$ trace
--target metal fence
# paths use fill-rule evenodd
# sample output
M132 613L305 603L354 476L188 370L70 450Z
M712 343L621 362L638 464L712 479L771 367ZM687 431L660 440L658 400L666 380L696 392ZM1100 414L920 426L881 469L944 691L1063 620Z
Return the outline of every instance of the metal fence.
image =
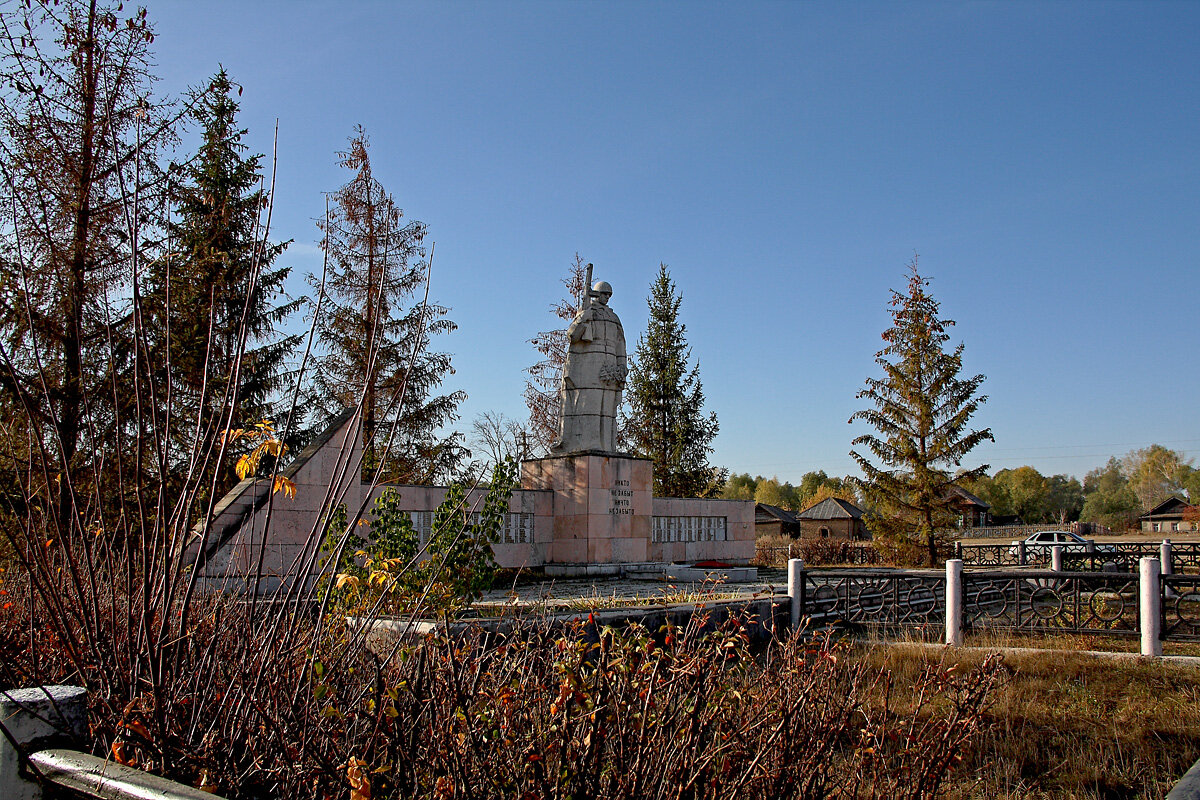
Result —
M1162 604L1162 638L1200 640L1200 575L1163 575L1162 580L1163 597Z
M1140 632L1139 576L1135 573L1073 572L1042 570L980 570L962 573L962 623L966 630L1009 630L1046 633L1087 633L1133 637ZM804 569L798 587L800 616L814 626L922 628L943 625L946 618L946 576L944 572L867 569ZM1161 640L1200 640L1200 575L1162 575L1160 588Z
M943 622L945 613L945 578L937 572L908 572L864 569L860 570L806 570L802 593L802 615L811 618L815 624L835 623L883 625L924 625Z
M1093 542L1093 550L1085 551L1069 546L1063 546L1064 569L1078 571L1101 571L1111 564L1110 571L1135 572L1137 563L1141 557L1160 557L1162 542L1154 541ZM1003 544L954 544L955 557L961 558L967 567L991 567L1037 565L1050 565L1052 549L1046 545L1030 545L1018 542ZM1171 543L1171 561L1175 572L1200 572L1200 542Z
M1092 632L1135 634L1138 630L1138 576L1133 574L1088 573L1039 571L1016 572L977 572L963 573L964 607L964 624L967 629L1002 629L1026 631L1073 633Z

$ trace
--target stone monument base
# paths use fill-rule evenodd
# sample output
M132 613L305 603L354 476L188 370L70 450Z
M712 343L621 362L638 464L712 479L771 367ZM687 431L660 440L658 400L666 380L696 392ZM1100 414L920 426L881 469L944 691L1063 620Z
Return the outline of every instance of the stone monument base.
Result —
M547 490L553 494L553 538L545 564L631 564L650 560L649 548L653 513L652 460L621 454L585 451L522 462L522 489Z

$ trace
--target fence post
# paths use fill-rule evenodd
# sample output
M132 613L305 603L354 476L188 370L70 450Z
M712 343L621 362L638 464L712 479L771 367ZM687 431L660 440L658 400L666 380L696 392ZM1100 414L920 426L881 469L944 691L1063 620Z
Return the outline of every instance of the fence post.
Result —
M1140 560L1139 581L1139 609L1141 640L1141 652L1142 656L1157 657L1162 656L1161 626L1160 563L1158 559L1143 556Z
M0 691L0 721L10 735L0 734L0 796L8 800L40 800L43 796L41 785L22 768L22 759L13 742L26 752L67 744L77 746L85 740L87 729L87 708L86 689L76 686L52 685L43 687Z
M963 556L963 546L961 541L956 541L954 544L954 555L955 559L962 560Z
M802 609L802 595L804 587L804 567L802 559L792 557L788 562L788 593L790 600L790 625L793 632L799 629Z
M1164 539L1160 546L1161 576L1173 575L1173 567L1172 544L1169 539ZM1172 598L1175 596L1173 591L1170 587L1164 586L1163 591L1164 598Z
M962 646L964 638L963 609L963 561L959 559L951 559L946 561L946 576L945 595L946 613L945 617L946 625L946 645L956 647Z
M1053 545L1051 551L1051 556L1052 570L1058 572L1063 571L1063 547L1060 545Z
M1025 566L1027 562L1026 543L1023 539L1017 542L1018 550L1018 566Z

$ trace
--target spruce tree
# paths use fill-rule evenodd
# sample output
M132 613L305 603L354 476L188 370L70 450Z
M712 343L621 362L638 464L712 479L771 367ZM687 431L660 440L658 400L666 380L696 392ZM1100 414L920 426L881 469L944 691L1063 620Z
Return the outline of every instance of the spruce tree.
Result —
M686 340L686 327L677 319L682 301L665 265L661 264L648 301L650 314L646 333L640 338L630 367L626 390L629 409L623 424L625 443L635 454L654 460L654 487L656 496L695 497L717 496L723 488L726 475L708 464L712 441L719 430L716 414L703 414L704 397L697 364L689 367L691 352Z
M452 372L449 354L431 350L431 337L457 328L447 317L448 308L415 297L427 280L423 222L404 220L401 208L372 173L367 136L360 125L340 156L340 165L353 172L351 179L332 195L332 210L320 224L328 266L323 288L315 278L309 281L323 293L317 331L323 353L317 358L313 384L313 411L322 421L347 406L363 405L364 477L420 483L449 475L467 453L460 433L439 436L441 426L457 419L457 407L465 397L464 392L435 393L446 375Z
M993 440L990 429L970 430L969 419L988 398L976 394L985 376L961 378L963 344L950 351L944 349L955 321L938 317L940 305L928 292L930 280L920 274L916 260L912 261L906 293L892 291L892 326L881 335L887 345L876 354L876 363L884 370L884 378L869 378L857 397L869 399L875 408L857 411L849 421L864 420L879 433L857 436L851 444L865 446L881 466L854 450L850 453L865 474L858 484L870 509L868 526L876 533L909 541L925 541L931 567L937 561L936 532L951 521L949 488L955 479L948 470L959 467L968 453L984 440ZM987 465L957 472L959 480L971 480L987 472Z
M171 377L175 391L175 416L188 418L197 413L202 426L214 431L251 425L265 417L275 417L280 409L273 407L285 374L286 361L300 337L280 335L279 327L301 301L288 301L283 286L291 268L273 265L288 243L271 243L263 237L263 216L269 200L262 186L261 155L249 155L242 139L247 130L238 127L234 84L222 68L193 109L192 116L204 129L198 154L181 168L182 179L174 192L175 219L169 227L174 258L155 262L155 277L163 312L169 320Z

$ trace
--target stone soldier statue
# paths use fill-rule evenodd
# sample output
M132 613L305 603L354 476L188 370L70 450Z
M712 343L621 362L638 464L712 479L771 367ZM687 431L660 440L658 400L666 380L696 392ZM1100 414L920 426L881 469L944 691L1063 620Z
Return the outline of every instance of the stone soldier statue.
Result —
M606 281L598 281L588 290L581 309L567 330L570 343L561 385L560 438L550 449L555 454L592 450L616 453L616 416L627 374L626 351L623 329L619 318L607 305L613 289ZM592 266L588 264L587 279L590 284Z

